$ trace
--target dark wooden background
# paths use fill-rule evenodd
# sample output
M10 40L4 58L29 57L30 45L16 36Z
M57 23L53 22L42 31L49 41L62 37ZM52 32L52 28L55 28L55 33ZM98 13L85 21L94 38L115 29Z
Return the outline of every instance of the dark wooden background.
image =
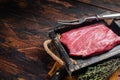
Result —
M54 28L57 24L57 20L61 20L80 18L86 16L88 16L98 14L108 11L113 12L120 12L120 0L24 0L20 0L16 2L15 0L11 0L11 1L3 3L0 4L0 79L3 80L45 80L49 77L48 76L47 74L51 67L54 62L49 55L47 55L43 47L43 42L48 39L47 33L50 29Z

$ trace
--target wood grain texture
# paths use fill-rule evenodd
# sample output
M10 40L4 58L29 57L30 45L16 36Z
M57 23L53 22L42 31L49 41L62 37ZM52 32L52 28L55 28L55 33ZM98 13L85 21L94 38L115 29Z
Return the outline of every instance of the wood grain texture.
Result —
M4 80L46 80L48 76L47 74L54 62L49 55L47 55L43 47L43 42L48 39L47 32L51 29L57 25L57 20L64 19L62 20L70 19L74 19L92 15L102 13L109 10L102 9L95 6L90 5L79 2L81 1L73 0L28 0L30 1L26 2L27 6L23 8L21 5L18 5L13 1L0 6L0 55L0 78ZM98 5L104 5L104 6L119 10L120 3L119 0L113 4L112 3L113 0L107 1L103 0L99 2L100 1L91 0L93 1L87 0L83 0L86 2L96 4L101 3ZM105 3L109 3L110 4L105 4Z
M110 78L109 80L120 80L120 68L118 68Z
M110 10L116 12L120 12L120 1L118 0L101 0L103 1L97 0L77 0L79 1L90 5L98 7L103 9Z

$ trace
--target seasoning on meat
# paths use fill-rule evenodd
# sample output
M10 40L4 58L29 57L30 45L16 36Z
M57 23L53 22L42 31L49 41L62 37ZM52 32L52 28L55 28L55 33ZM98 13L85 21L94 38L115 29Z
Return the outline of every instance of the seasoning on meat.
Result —
M67 47L69 51L69 55L74 56L80 56L85 57L95 54L103 53L101 52L107 51L113 48L115 45L120 44L120 37L116 34L110 29L103 24L101 23L96 23L98 24L93 24L88 26L80 27L82 28L73 29L67 32L61 34L60 41Z

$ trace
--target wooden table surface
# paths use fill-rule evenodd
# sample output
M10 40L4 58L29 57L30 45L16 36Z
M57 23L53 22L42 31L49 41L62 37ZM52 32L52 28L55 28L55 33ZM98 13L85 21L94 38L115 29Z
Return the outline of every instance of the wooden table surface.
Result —
M48 39L47 33L50 29L54 28L57 24L57 20L61 20L81 18L81 17L93 15L102 13L107 11L114 12L120 12L120 0L29 0L29 2L24 3L19 6L13 2L11 2L5 5L5 4L0 6L0 76L1 80L3 79L8 80L46 80L48 76L47 74L54 62L50 56L46 53L43 47L43 42Z

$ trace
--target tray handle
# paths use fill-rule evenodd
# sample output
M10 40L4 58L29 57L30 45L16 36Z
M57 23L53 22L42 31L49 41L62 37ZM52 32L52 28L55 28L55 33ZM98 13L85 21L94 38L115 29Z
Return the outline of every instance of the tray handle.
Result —
M44 41L43 45L45 50L54 60L58 62L61 66L64 65L64 62L57 56L49 49L48 44L50 44L52 40L50 39L45 41Z

